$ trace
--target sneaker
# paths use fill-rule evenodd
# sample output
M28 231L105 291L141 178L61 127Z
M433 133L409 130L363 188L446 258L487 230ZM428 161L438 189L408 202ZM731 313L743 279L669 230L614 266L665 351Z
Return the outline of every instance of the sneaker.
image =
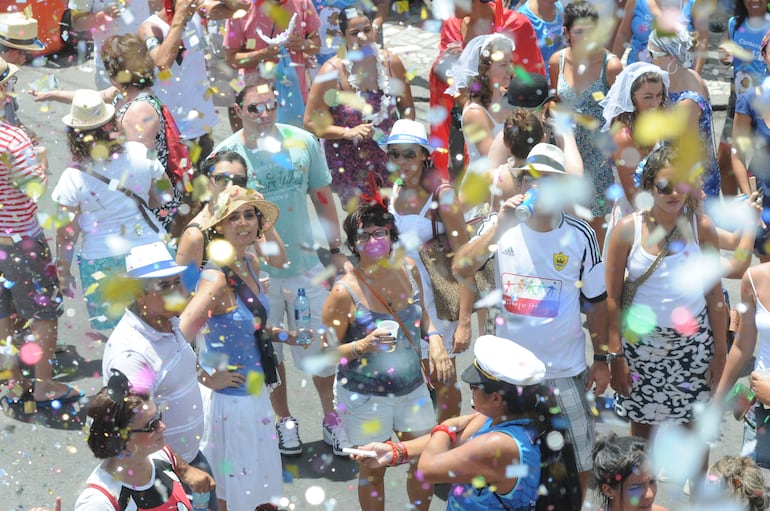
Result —
M326 424L323 424L323 436L324 442L331 446L335 455L340 456L349 456L341 450L344 448L348 448L353 447L352 443L349 441L343 426L341 418L337 417L336 423L330 425Z
M281 419L276 424L276 428L279 444L279 450L282 455L298 455L302 453L303 447L299 435L299 428L297 420L290 416Z

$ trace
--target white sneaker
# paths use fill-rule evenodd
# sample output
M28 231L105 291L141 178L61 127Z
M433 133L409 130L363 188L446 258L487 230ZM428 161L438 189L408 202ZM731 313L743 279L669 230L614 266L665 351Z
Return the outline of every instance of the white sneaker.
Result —
M302 453L303 447L299 435L299 428L297 420L290 416L280 419L276 424L276 430L278 437L280 453L286 455L298 455Z
M344 448L348 448L353 447L352 443L349 441L343 426L342 425L342 419L338 416L336 420L336 423L331 425L323 424L323 436L324 442L331 446L335 455L340 456L349 456L341 450Z

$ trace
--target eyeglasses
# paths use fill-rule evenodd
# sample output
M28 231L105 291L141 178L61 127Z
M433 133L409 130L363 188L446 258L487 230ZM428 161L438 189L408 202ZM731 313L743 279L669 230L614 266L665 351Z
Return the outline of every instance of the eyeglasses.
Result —
M145 427L141 428L134 428L130 429L129 433L150 433L154 432L159 429L160 425L162 421L162 412L158 412L153 418L149 420Z
M246 106L247 111L252 114L261 114L265 112L270 112L276 109L278 103L274 100L269 102L259 103L253 103Z
M383 239L389 236L390 230L385 228L380 228L382 229L377 229L372 232L360 231L356 234L356 241L360 243L365 243L372 239Z
M211 176L217 186L221 187L225 187L228 183L245 188L247 184L248 178L245 176L240 176L224 173L226 174L217 174Z
M656 51L649 48L648 47L647 51L651 57L651 58L655 59L656 58L660 58L668 55L668 53L663 51Z
M413 149L402 151L401 152L393 149L389 149L387 153L388 159L396 160L402 157L407 160L412 160L417 158L417 152Z
M248 221L252 221L259 218L262 214L257 211L253 209L252 210L248 210L241 213L235 212L227 217L227 221L232 222L236 222L242 219Z
M147 287L150 292L162 293L167 293L181 286L182 285L182 281L181 277L178 277L173 280L161 280L149 283Z
M679 183L671 183L666 180L662 180L654 183L655 189L662 195L671 195L675 190L679 193L687 193L687 186L683 184Z

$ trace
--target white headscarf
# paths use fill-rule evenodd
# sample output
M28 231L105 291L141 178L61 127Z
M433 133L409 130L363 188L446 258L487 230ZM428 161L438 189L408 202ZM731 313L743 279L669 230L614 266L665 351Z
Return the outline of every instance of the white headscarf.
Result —
M463 88L467 88L470 83L472 78L478 76L478 69L481 54L489 48L491 44L497 41L504 41L511 45L511 53L515 48L515 43L508 37L502 34L496 33L494 34L478 36L469 41L459 58L447 73L447 77L452 78L452 83L450 87L446 89L445 93L454 96Z
M603 115L605 123L601 131L608 131L611 123L616 117L622 113L635 111L635 107L632 100L631 89L634 82L643 74L650 72L660 75L665 86L666 92L670 88L669 75L654 64L643 62L636 62L627 66L616 78L606 97L598 103L604 108Z
M649 37L648 44L651 43L665 53L674 57L687 68L692 68L695 59L694 50L694 42L690 33L681 26L674 33L660 34L655 30L651 31Z

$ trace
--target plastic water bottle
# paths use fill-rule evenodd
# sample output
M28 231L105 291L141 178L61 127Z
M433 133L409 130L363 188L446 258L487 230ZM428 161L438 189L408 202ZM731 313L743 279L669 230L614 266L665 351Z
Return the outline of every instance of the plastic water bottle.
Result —
M209 508L209 504L210 494L206 493L192 492L191 497L191 503L193 511L207 511Z
M515 208L514 213L517 219L522 222L526 222L532 217L534 210L534 206L537 196L537 188L530 188L526 193L523 202Z
M308 299L306 296L304 288L299 288L294 302L295 322L295 327L297 330L297 344L304 345L312 344L311 327L311 322L310 307Z

